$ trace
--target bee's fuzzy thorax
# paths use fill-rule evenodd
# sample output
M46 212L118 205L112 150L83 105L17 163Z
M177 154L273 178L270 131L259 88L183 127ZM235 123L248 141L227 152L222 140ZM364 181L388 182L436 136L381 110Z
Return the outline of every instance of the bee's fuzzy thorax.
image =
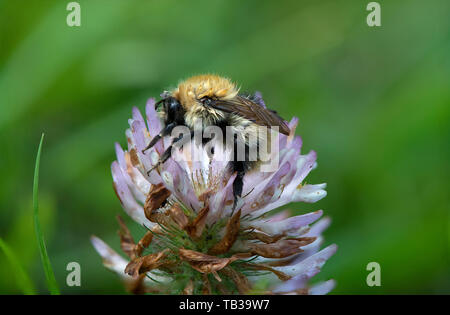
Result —
M172 91L172 96L179 100L182 106L187 110L189 110L199 104L198 100L205 97L220 99L225 100L234 98L238 94L239 90L233 82L227 78L216 75L206 74L208 75L200 75L191 77L180 83L176 89Z

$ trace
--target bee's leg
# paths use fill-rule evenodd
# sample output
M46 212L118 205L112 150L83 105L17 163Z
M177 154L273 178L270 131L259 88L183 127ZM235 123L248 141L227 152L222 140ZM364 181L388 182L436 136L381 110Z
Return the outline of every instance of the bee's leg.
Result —
M237 161L235 157L234 161L230 161L228 165L228 167L231 173L236 173L236 176L233 182L232 189L233 187L233 196L234 200L233 203L232 212L233 214L235 210L237 205L238 199L242 196L243 188L243 180L246 170L246 162L244 161Z
M233 183L233 196L234 198L232 212L233 214L237 205L238 197L239 199L242 195L243 187L243 180L245 173L244 171L239 171L238 170L237 175Z
M246 171L248 167L247 163L248 159L248 154L249 150L247 145L244 146L245 151L244 159L241 158L238 151L239 150L238 141L240 141L237 134L234 134L233 157L233 161L229 161L229 168L231 172L237 174L234 180L233 185L233 195L234 199L233 204L232 213L234 213L238 200L242 196L243 186L243 179Z
M171 145L167 148L161 156L157 163L147 172L147 175L149 175L154 169L158 167L165 162L171 157L173 146L186 143L193 135L192 131L191 133L191 137L188 139L184 139L183 134L180 135L173 140Z
M173 146L171 144L164 152L161 156L157 162L147 173L148 176L153 170L157 168L162 164L165 162L171 157L172 151Z
M146 148L142 150L142 154L143 153L154 146L161 138L169 134L177 124L175 123L171 123L169 124L161 130L159 134L153 138Z

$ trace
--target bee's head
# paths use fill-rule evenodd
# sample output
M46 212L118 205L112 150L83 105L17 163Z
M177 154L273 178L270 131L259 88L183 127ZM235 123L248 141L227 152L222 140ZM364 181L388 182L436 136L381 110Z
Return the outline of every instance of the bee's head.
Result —
M160 101L155 104L158 111L162 113L163 118L166 124L172 122L176 122L182 124L184 120L184 116L185 112L184 108L176 98L172 96L165 95Z

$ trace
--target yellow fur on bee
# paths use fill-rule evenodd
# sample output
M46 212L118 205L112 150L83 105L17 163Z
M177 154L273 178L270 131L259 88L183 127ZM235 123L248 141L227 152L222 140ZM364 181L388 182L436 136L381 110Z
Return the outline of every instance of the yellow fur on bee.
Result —
M186 109L190 109L198 104L198 100L204 97L223 99L230 99L236 96L239 90L233 82L227 78L209 74L207 75L202 75L194 76L180 83L176 89L172 92L172 96L179 100L182 106Z

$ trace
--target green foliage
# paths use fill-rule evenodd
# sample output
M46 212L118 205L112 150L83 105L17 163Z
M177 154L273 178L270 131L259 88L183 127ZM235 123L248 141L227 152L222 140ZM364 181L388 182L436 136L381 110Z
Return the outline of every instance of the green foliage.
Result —
M44 270L47 282L48 289L52 295L56 295L60 294L59 290L48 255L45 242L43 233L41 227L39 217L38 194L39 188L38 190L39 177L40 161L43 141L44 139L44 134L42 134L37 154L35 168L33 186L33 197L34 219L34 225L35 229L36 237L39 247L41 260L43 265Z
M21 262L10 247L4 240L0 238L0 247L4 253L8 260L17 279L17 284L21 289L23 294L32 295L36 293L34 286L30 278L24 269Z
M339 249L315 280L337 279L336 293L384 294L427 293L446 293L450 291L449 256L449 197L450 123L449 2L444 0L421 1L417 0L382 1L382 27L370 29L366 23L366 1L277 1L263 0L178 1L98 0L79 0L82 10L81 27L67 27L65 1L30 0L24 5L19 1L0 2L0 235L11 247L30 275L39 293L47 293L35 244L26 227L33 223L28 212L36 144L41 130L46 129L46 153L42 163L40 216L56 277L64 280L68 261L78 261L82 267L82 287L61 287L62 293L124 293L120 279L104 268L89 241L89 235L96 234L118 250L115 216L123 211L111 187L110 163L115 159L113 145L116 140L126 147L125 129L133 105L143 110L147 98L155 97L187 76L204 72L212 72L229 76L248 91L261 91L267 104L286 118L300 117L297 133L302 136L304 154L312 149L318 153L318 167L306 179L308 183L327 182L328 197L315 204L294 204L288 207L298 214L322 208L333 220L325 235L325 244L338 243ZM0 255L0 293L17 293L16 281L9 262ZM382 272L382 287L366 286L366 265L372 261L380 262ZM126 219L136 238L146 230Z

